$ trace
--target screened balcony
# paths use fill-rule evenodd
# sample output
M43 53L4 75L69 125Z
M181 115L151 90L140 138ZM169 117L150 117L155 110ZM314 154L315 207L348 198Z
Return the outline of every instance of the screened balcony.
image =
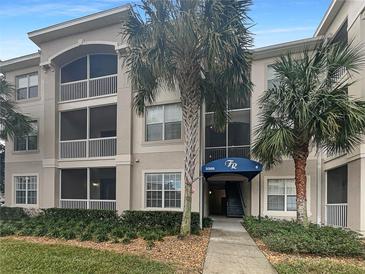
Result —
M347 165L327 171L326 204L325 207L326 209L325 214L325 221L326 225L338 227L347 227L348 205L347 197L348 183L348 172Z
M230 119L227 123L223 131L220 131L214 128L214 112L209 112L205 114L205 162L207 163L218 159L230 157L237 157L250 158L250 109L235 109L229 111L230 115Z
M117 93L117 55L113 54L90 54L71 62L61 67L61 75L59 95L59 102L76 100L86 98L103 96Z
M116 210L116 173L115 168L86 168L84 169L65 169L61 170L61 191L59 205L60 208L97 209L112 210Z
M86 158L105 157L116 156L116 126L117 122L116 113L116 105L109 105L111 106L106 106L90 108L72 111L60 112L60 158L63 159Z

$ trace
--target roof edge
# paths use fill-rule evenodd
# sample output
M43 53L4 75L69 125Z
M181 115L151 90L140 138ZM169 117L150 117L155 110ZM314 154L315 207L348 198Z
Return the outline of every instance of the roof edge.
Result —
M332 22L338 11L342 6L345 2L344 0L332 0L332 1L326 12L323 17L316 30L314 34L314 37L322 35L327 31L331 22Z
M303 46L306 46L310 48L315 46L318 43L323 40L324 37L320 36L316 37L307 38L278 44L276 44L267 46L253 49L252 52L254 61L255 60L264 59L266 58L275 57L283 54L283 51L299 52L303 50Z
M73 19L56 24L43 28L28 32L28 37L32 40L36 37L38 37L53 31L56 31L65 28L70 27L90 21L102 18L106 16L112 15L115 14L129 10L132 6L130 4L126 4L121 6L102 11L84 16Z
M36 60L34 59L40 58L40 51L33 53L17 57L9 59L2 61L0 61L0 68L1 68L18 63L24 62L27 61Z

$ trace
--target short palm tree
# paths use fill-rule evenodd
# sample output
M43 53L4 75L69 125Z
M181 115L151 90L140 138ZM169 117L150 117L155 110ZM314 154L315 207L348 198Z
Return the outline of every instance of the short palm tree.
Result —
M192 187L193 182L197 180L195 173L198 154L197 148L198 142L200 110L202 104L208 97L212 107L216 110L215 119L217 127L222 127L227 116L226 107L227 96L239 102L244 102L251 90L251 84L249 76L250 56L248 48L253 42L247 26L249 20L247 13L251 0L168 0L164 1L156 0L142 0L142 4L137 7L123 24L122 29L122 36L127 40L129 47L125 55L125 63L128 68L134 94L134 103L137 113L142 114L146 105L154 102L162 84L168 86L172 92L179 91L181 100L185 147L185 162L184 179L185 185L183 217L180 236L190 235Z
M8 140L8 138L12 138L15 136L21 136L25 134L31 130L30 119L25 115L19 112L16 108L16 104L13 99L14 93L14 87L9 83L0 74L0 140Z
M300 55L290 54L280 57L273 66L276 76L274 87L266 91L259 100L261 110L258 127L256 129L256 138L253 145L253 155L269 167L278 163L285 157L289 157L294 160L295 168L295 174L297 213L297 220L305 225L308 224L306 204L306 165L311 146L315 145L318 150L323 150L328 153L350 152L361 140L361 136L365 131L365 102L355 99L348 95L348 87L353 85L352 76L357 73L365 61L362 47L338 43L333 44L327 39L318 44L313 50L306 49Z

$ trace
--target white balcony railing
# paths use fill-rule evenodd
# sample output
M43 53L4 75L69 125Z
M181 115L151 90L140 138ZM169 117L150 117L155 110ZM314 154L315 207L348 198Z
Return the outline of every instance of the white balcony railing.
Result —
M61 208L78 209L90 209L109 210L116 210L116 201L114 200L97 200L77 199L60 199L59 207Z
M78 140L74 140L60 141L60 158L63 159L88 158L89 157L101 157L116 156L116 147L117 137L107 137L105 138L101 138Z
M326 225L338 227L347 227L347 207L348 207L346 203L342 203L340 204L327 204L326 207Z
M90 139L89 142L89 157L101 157L112 156L116 155L116 137L107 137L109 138L104 138Z
M61 83L60 86L59 100L60 102L76 100L90 97L94 97L108 95L117 93L117 75L110 75L96 78L77 81L65 83Z
M229 146L227 147L223 146L221 147L209 147L205 148L205 162L207 163L211 161L228 157L238 157L249 158L250 156L250 146Z

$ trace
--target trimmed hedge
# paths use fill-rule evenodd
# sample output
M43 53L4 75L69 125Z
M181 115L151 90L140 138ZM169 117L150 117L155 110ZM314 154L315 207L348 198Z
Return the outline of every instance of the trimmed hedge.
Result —
M298 223L293 221L275 220L267 218L262 218L261 221L253 217L245 217L243 222L246 229L252 237L260 239L267 245L270 250L285 253L300 253L313 254L325 256L365 256L365 248L360 239L358 234L352 231L331 227L312 224L307 228Z
M122 216L122 222L125 226L139 230L145 230L156 229L169 232L175 234L179 232L181 222L182 218L182 212L170 211L125 211ZM193 233L200 230L200 226L199 213L193 212L191 215L191 228Z
M51 208L43 209L44 215L45 218L49 218L61 220L71 220L88 222L95 221L118 221L119 217L116 211L108 210L81 209L71 209Z
M28 216L24 210L23 208L17 207L0 207L0 220L18 220L28 218Z

